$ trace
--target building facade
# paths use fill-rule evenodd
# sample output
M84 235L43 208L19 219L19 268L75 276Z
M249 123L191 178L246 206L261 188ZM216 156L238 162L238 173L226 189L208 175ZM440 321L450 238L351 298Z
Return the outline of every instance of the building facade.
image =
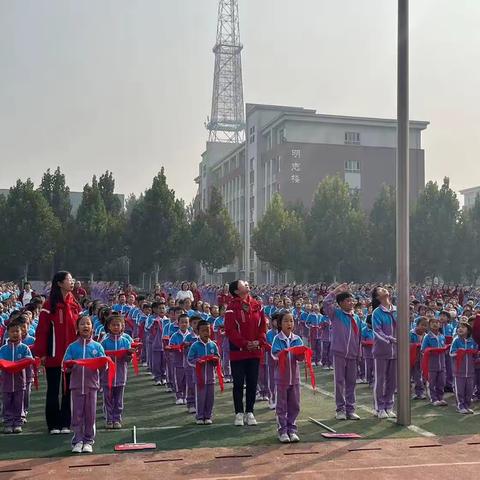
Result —
M476 186L478 187L474 187L466 189L460 191L464 198L464 203L463 208L465 209L469 209L473 207L475 203L476 197L480 195L480 186Z
M203 209L207 208L209 192L214 185L221 191L226 206L240 234L244 248L236 263L221 270L222 280L227 281L236 277L244 278L253 283L271 282L273 273L266 265L258 260L250 244L250 237L256 225L262 217L274 194L279 193L286 204L302 202L309 209L318 184L327 176L339 175L354 189L358 190L363 208L368 211L372 206L383 185L394 185L396 174L395 162L396 154L396 120L316 114L315 110L300 108L253 104L246 104L246 138L243 144L208 143L200 164L199 175L196 180L199 186L197 204ZM428 122L411 121L410 126L410 182L411 202L415 200L425 184L425 160L421 142L421 132L427 128Z

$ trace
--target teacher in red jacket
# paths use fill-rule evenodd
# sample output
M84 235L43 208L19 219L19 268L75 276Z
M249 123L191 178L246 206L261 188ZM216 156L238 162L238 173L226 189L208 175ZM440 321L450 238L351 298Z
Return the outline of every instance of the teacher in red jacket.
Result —
M72 293L74 282L70 273L65 271L59 271L53 277L50 295L44 304L40 314L38 326L36 331L35 354L41 358L46 372L47 387L45 412L48 429L51 434L70 433L71 412L70 407L70 392L67 379L67 389L63 386L61 366L67 346L77 339L76 322L81 310ZM59 405L59 392L61 396L61 401Z
M233 298L229 302L225 315L225 332L230 344L230 359L233 382L233 396L235 412L235 426L243 426L245 422L249 425L257 425L254 415L254 407L257 388L260 359L263 346L266 342L266 323L261 303L251 297L249 293L249 285L240 279L229 284L229 291ZM243 396L244 385L246 385L246 405L244 411Z

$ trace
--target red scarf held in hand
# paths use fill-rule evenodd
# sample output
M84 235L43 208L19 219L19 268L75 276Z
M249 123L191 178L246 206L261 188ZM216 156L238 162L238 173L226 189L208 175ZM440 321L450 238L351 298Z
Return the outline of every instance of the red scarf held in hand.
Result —
M453 336L445 336L445 342L447 346L451 345L453 342Z
M448 350L448 346L445 347L440 347L436 348L432 347L426 348L424 352L423 351L422 368L422 374L425 379L428 379L430 354L439 354L444 353Z
M374 342L371 340L365 340L360 343L365 347L373 347Z
M66 368L71 368L76 365L89 368L91 370L97 370L102 368L108 365L108 386L111 391L115 377L116 369L115 364L110 357L104 357L91 358L85 359L71 360L67 360L63 362L64 377L64 390L67 391L66 372Z
M351 321L351 325L354 331L355 335L358 335L359 333L359 328L355 319L353 315L354 314L348 314L347 312L347 314Z
M184 348L184 344L180 344L178 345L167 345L165 348L165 350L171 351L175 351L182 352Z
M478 350L472 349L458 349L456 353L456 360L455 358L456 367L457 371L460 370L462 362L465 356L469 355L474 356L475 356L479 353Z
M421 345L420 343L411 343L410 346L410 368L414 367L418 357L418 355Z
M26 358L16 361L0 360L0 370L4 371L8 373L13 374L18 373L30 366L34 366L34 385L36 390L38 390L38 369L40 366L41 362L40 358Z
M120 349L118 350L106 350L105 353L108 357L122 358L131 353L129 349ZM139 375L139 360L136 352L134 352L132 356L132 364L134 371L135 375Z
M316 385L315 377L312 364L312 359L313 351L309 348L305 346L298 346L285 349L280 352L278 356L279 366L279 373L283 378L286 374L287 364L288 358L288 354L291 353L296 356L300 356L304 355L305 361L305 378L307 381L307 366L310 374L311 386L315 391Z
M202 371L202 367L208 363L214 363L216 367L216 371L219 382L221 392L225 391L224 390L224 380L219 357L215 355L204 355L206 356L199 357L196 361L195 370L196 372L197 382L199 389L202 389L204 385L204 381Z

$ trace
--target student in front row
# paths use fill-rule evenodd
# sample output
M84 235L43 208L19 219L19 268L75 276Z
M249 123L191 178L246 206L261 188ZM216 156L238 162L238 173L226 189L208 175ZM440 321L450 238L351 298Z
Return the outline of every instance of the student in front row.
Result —
M279 314L277 321L279 332L275 337L273 341L271 353L272 357L276 360L275 377L276 393L276 412L278 428L278 436L281 443L297 442L300 440L297 434L297 429L296 420L300 411L300 375L298 363L304 360L304 354L300 355L296 355L290 352L287 353L287 364L284 372L278 365L279 357L282 351L290 348L303 346L303 342L301 338L293 333L294 325L294 321L292 313L285 311Z
M99 370L92 370L84 366L72 365L70 379L71 401L71 427L74 433L72 440L72 453L92 453L95 434L97 394L100 388ZM93 326L90 316L80 316L77 320L77 330L79 338L68 346L63 361L87 359L105 357L105 353L102 345L92 340Z
M15 373L2 372L0 378L2 382L3 410L4 433L21 433L23 421L22 417L24 406L24 397L27 386L27 373L25 368L21 372ZM19 318L14 318L9 323L7 328L8 342L0 348L0 360L15 361L22 360L26 358L32 358L31 352L28 346L22 343L22 320Z
M221 362L217 345L210 338L210 324L204 320L200 320L197 327L199 339L193 343L189 350L187 359L190 366L194 368L195 395L196 409L196 422L198 425L203 424L208 425L212 424L212 417L214 402L215 370L215 362L214 358L216 357L216 362ZM210 361L207 361L201 365L199 376L197 376L197 363L206 357L210 357Z
M478 355L478 347L471 337L472 332L472 328L468 322L461 321L457 328L457 334L452 343L450 349L450 355L453 364L452 367L457 405L457 412L463 414L472 414L475 412L470 408L472 400L474 388L475 368L475 360ZM458 358L462 350L467 351L461 356L464 358Z

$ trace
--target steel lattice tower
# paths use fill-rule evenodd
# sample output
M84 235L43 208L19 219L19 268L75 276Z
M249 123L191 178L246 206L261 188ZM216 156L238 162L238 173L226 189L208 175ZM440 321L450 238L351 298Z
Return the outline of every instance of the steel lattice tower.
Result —
M213 49L215 56L215 63L211 116L207 126L209 133L209 142L224 142L239 143L243 142L245 135L242 71L241 60L241 52L243 48L240 42L238 7L238 0L219 0L216 44Z

